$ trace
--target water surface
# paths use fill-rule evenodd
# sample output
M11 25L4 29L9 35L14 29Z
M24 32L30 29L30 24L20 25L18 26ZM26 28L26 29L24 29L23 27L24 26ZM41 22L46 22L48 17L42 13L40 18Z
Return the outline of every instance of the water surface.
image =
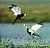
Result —
M39 40L41 39L35 36L33 36L34 38L32 41L32 36L31 36L28 34L26 28L22 25L25 24L29 27L30 27L35 24L37 23L17 23L13 25L11 24L0 24L0 37L3 41L7 41L9 38L9 44L11 42L15 45L26 45L24 46L29 45L33 45L33 40L36 41L35 45L40 45ZM47 45L50 46L50 23L42 23L44 24L42 28L38 30L36 31L38 32L34 32L39 35L43 38L43 45L45 45L44 41L45 42L46 40Z

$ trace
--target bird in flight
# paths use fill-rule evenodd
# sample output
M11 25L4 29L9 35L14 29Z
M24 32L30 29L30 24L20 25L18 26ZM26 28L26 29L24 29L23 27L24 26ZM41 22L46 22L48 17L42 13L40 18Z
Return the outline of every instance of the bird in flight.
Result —
M21 17L26 16L26 14L22 13L20 8L17 6L13 4L10 5L12 6L8 8L13 12L14 12L14 16L16 16L16 17L13 23L13 25L16 21L17 20L19 19L19 21Z
M40 35L33 33L35 32L43 26L43 24L44 23L40 22L36 24L31 27L32 28L27 27L28 26L24 24L25 28L26 26L27 31L28 34L29 32L29 35L34 35L40 37L42 37Z

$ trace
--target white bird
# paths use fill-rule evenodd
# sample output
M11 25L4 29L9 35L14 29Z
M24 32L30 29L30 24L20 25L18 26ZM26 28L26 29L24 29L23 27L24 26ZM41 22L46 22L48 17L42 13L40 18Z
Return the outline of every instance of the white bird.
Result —
M12 11L13 11L15 16L17 16L13 23L13 25L18 18L20 21L20 18L27 15L23 13L22 13L20 8L17 6L13 4L11 4L12 6L8 8Z
M27 29L27 31L30 35L34 35L40 37L41 37L41 36L34 33L35 32L42 27L43 23L41 22L38 23L34 25L30 28L28 27L24 24L24 25Z

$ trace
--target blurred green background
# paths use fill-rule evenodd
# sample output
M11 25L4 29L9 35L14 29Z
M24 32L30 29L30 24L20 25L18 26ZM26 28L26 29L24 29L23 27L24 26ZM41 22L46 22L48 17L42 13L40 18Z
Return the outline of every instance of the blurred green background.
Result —
M28 15L26 17L22 17L24 23L25 22L37 22L41 21L46 22L50 22L50 0L0 0L0 23L12 23L16 17L14 16L13 12L10 11L9 8L11 5L11 4L15 4L21 8L22 12L26 13ZM15 21L18 22L20 22L20 20Z

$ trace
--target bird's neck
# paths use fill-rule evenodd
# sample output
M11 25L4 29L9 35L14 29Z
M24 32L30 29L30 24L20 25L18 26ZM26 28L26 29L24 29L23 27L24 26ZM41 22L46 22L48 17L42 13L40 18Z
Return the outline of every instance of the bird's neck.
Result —
M27 30L27 34L28 32L30 36L31 35L31 31L30 33L28 28Z
M30 29L27 29L27 32L30 32L28 30Z

